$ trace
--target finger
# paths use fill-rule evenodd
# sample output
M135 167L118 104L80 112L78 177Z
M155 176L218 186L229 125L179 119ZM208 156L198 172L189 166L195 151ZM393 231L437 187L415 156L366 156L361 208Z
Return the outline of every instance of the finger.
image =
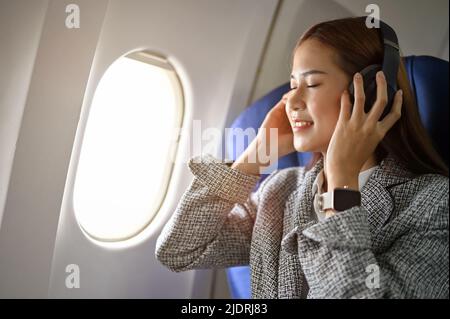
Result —
M288 98L287 94L286 96L285 94L280 101L277 104L274 108L274 109L278 109L282 110L287 114L289 113L290 109Z
M364 113L365 95L363 83L363 79L360 73L356 73L353 80L354 82L354 92L355 96L351 119L357 120L361 119Z
M349 92L346 90L342 93L341 98L341 107L338 121L348 121L350 118L351 113L351 109L352 105L351 104Z
M271 109L274 110L286 110L287 108L287 100L281 99L283 100L281 100Z
M394 98L392 109L386 116L383 120L379 122L379 127L381 128L383 136L389 131L400 118L401 116L401 111L403 103L403 94L402 90L398 90Z
M368 121L374 122L378 122L386 106L388 101L387 86L386 80L383 72L379 71L376 75L377 93L377 97L375 102L368 116Z
M286 103L290 97L291 96L291 92L293 91L288 91L288 92L284 94L281 100L282 102Z

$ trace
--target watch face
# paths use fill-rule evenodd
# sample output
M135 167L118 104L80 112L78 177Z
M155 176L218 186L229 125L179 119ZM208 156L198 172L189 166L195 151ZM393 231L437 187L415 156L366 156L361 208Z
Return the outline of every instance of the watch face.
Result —
M351 208L355 206L360 206L361 204L361 195L359 191L352 190L339 188L334 189L334 206L335 210L340 211L346 210Z

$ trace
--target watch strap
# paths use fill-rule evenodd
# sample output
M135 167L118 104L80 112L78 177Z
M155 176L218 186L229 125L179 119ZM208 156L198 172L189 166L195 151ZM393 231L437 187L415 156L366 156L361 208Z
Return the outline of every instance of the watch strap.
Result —
M333 192L325 192L327 193L322 193L319 197L319 208L321 212L325 212L325 210L330 209L334 209L333 204Z

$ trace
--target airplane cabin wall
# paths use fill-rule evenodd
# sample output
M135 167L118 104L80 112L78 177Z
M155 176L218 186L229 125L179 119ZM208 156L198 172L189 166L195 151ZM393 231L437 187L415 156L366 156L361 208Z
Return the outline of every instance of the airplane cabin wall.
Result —
M19 133L20 126L34 64L46 11L48 0L20 1L0 0L0 68L1 72L0 77L0 191L0 226L2 220L11 170L14 156L15 147Z
M48 5L32 73L16 145L14 160L10 175L9 185L0 233L0 297L17 298L47 298L49 280L62 197L75 134L84 94L107 2L103 0L92 1L86 0L76 1L80 5L90 9L83 12L83 27L76 30L65 28L65 6L72 2L52 0ZM6 13L17 20L27 9L13 7ZM22 5L27 8L33 8L29 1L22 1ZM17 105L6 105L13 108Z

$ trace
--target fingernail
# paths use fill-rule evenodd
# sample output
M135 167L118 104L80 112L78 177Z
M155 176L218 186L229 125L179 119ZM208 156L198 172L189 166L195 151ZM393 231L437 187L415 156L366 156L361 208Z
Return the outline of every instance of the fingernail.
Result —
M400 88L399 93L399 95L402 96L403 94L403 92Z
M360 73L356 73L355 75L355 79L357 79L358 80L362 78Z
M384 78L384 73L382 71L378 71L380 72L377 72L377 76L380 78Z

